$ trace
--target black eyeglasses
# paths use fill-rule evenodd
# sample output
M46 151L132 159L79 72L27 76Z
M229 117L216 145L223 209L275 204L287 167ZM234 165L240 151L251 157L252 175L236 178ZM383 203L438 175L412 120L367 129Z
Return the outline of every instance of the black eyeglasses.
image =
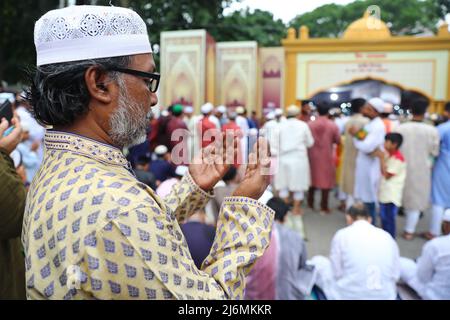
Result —
M143 78L149 90L154 93L158 90L160 79L160 74L154 73L149 73L141 71L131 69L115 67L111 67L107 69L110 71L114 71L118 72L132 75Z

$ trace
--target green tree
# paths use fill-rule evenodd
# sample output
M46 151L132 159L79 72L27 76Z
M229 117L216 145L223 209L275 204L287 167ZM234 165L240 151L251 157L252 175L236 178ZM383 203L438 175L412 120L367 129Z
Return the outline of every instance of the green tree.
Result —
M438 0L432 1L434 0L429 0L434 6L436 13L440 18L445 19L445 16L450 13L450 0Z
M220 26L223 19L223 10L232 3L240 0L123 0L77 0L76 4L86 4L107 5L112 4L118 6L130 7L142 16L147 23L151 42L158 45L161 31L205 28L214 36L220 35ZM22 70L27 66L35 65L35 51L33 39L34 22L47 11L59 7L61 0L1 0L0 13L0 62L0 80L7 80L10 84L25 80L25 74ZM156 55L156 63L160 59ZM66 5L68 1L62 1Z
M381 19L387 24L394 35L412 35L431 30L435 30L439 18L434 4L436 0L406 0L402 1L382 0L360 0L344 5L329 4L317 8L311 12L300 15L293 19L288 25L297 29L303 24L309 27L311 37L339 37L352 22L362 17L369 6L375 5L379 7L381 11Z
M27 66L35 64L36 57L35 52L33 31L35 21L42 15L49 10L57 8L59 4L59 0L0 0L0 58L0 80L5 80L11 83L15 83L19 81L24 81L25 75L24 71Z
M251 13L248 9L234 12L230 15L223 18L216 31L214 36L217 41L247 41L252 40L257 41L259 45L264 47L269 46L281 46L281 41L286 35L287 29L284 23L280 19L276 20L270 12L259 10L258 9Z

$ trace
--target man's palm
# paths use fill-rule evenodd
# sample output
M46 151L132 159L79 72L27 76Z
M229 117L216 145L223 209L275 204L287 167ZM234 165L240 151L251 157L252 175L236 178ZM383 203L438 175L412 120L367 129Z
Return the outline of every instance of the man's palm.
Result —
M236 138L228 135L226 137L222 135L220 137L222 140L216 138L216 142L211 144L205 148L194 158L193 162L189 167L189 171L196 184L203 190L208 191L212 189L222 178L227 172L232 162L230 159L234 159L234 155L237 151L237 144L238 142ZM224 143L226 139L227 143Z

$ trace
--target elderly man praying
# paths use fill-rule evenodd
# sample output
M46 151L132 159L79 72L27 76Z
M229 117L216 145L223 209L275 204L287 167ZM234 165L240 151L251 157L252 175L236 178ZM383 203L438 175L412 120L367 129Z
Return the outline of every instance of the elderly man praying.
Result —
M136 179L121 149L142 142L146 135L147 117L155 103L160 76L156 72L145 23L134 11L118 7L74 6L48 12L36 22L35 41L37 56L37 66L28 95L38 122L53 128L46 133L44 161L31 185L26 204L22 238L26 263L26 287L28 298L36 299L242 299L245 286L245 277L253 263L266 250L272 225L273 211L257 201L269 184L269 177L263 174L270 164L267 142L261 139L243 180L231 197L225 199L219 215L216 237L210 253L200 269L196 267L178 223L207 203L211 196L211 190L226 172L229 152L223 152L223 140L209 146L189 168L188 172L165 199L161 199L148 187Z

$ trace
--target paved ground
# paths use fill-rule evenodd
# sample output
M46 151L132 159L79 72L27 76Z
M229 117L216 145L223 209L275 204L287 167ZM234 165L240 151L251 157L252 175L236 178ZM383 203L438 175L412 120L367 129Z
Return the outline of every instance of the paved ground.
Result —
M346 225L344 214L336 209L339 204L333 199L331 202L332 213L329 215L323 216L318 213L320 212L314 212L310 209L304 208L303 222L307 240L306 244L309 258L315 255L323 255L328 256L329 254L331 240L337 230L338 230ZM397 242L399 246L401 256L412 258L417 258L420 254L425 240L417 236L413 241L405 241L400 235L406 219L400 215L397 219ZM426 213L425 217L420 220L417 230L418 233L426 231L428 226L428 216Z

